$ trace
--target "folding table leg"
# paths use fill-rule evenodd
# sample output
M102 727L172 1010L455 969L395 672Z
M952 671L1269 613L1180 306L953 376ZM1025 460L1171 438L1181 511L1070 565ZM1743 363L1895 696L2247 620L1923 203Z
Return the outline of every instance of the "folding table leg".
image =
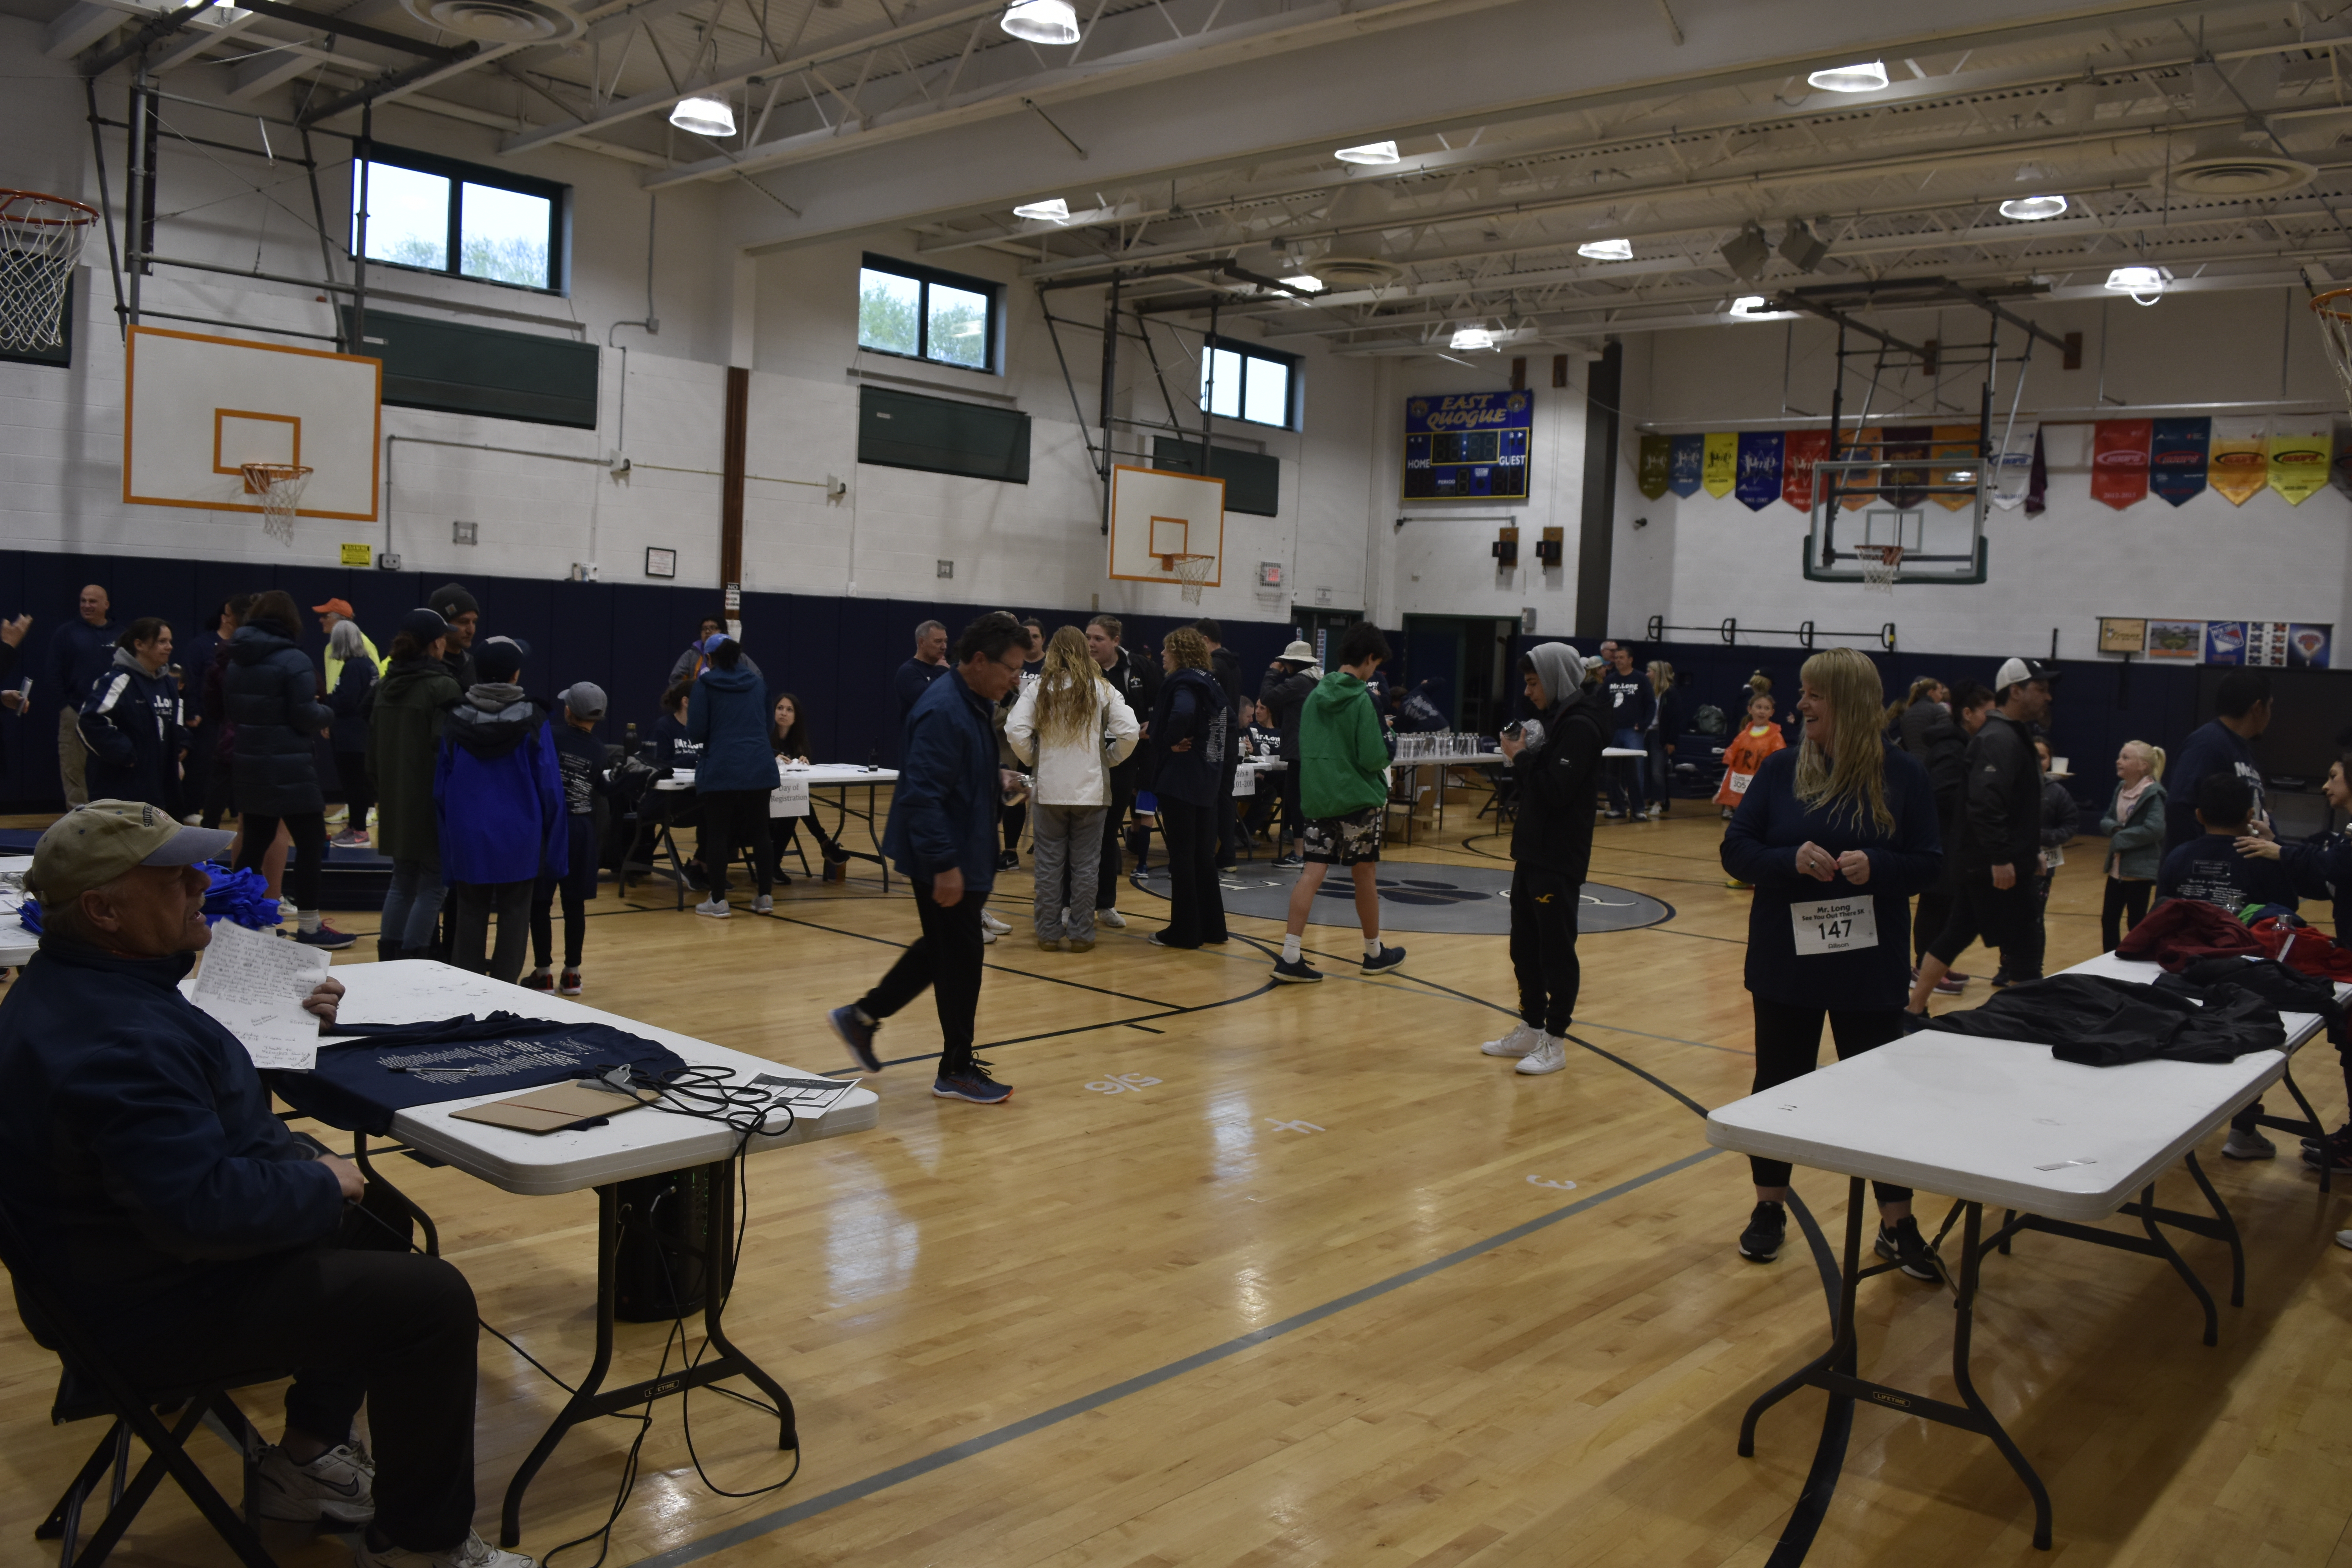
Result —
M617 1188L608 1184L596 1189L599 1203L595 1348L590 1368L562 1411L519 1467L507 1489L502 1507L500 1545L512 1549L520 1540L520 1516L522 1500L533 1478L572 1426L599 1414L598 1394L612 1359L616 1294L616 1261L620 1237Z
M2243 1307L2245 1266L2242 1237L2231 1213L2209 1180L2192 1151L2186 1157L2186 1166L2219 1221L2232 1258L2232 1279L2231 1303L2233 1307Z
M1856 1363L1854 1321L1864 1194L1864 1183L1859 1177L1850 1182L1849 1207L1841 1277L1840 1300L1833 1340L1828 1350L1753 1401L1742 1419L1738 1451L1742 1458L1754 1457L1756 1427L1764 1413L1801 1387L1820 1384L1822 1373L1838 1372L1852 1375Z
M708 1345L719 1352L719 1363L708 1369L714 1376L742 1375L772 1399L780 1417L779 1450L797 1449L796 1420L793 1404L781 1384L727 1339L722 1324L723 1304L732 1284L733 1161L704 1167L710 1190L707 1213L704 1321Z
M373 1166L367 1150L367 1135L362 1131L355 1131L353 1141L353 1162L369 1185L380 1189L403 1208L416 1221L425 1237L424 1254L430 1257L439 1257L437 1230L430 1215Z
M1970 1202L1967 1206L1963 1235L1962 1274L1956 1308L1953 1361L1954 1378L1962 1400L1981 1424L1977 1427L1994 1443L2030 1491L2037 1516L2032 1544L2041 1551L2052 1548L2052 1507L2042 1481L1974 1388L1969 1368L1973 1319L1973 1300L1978 1287L1979 1264L1978 1242L1981 1225L1981 1204Z
M2155 1186L2151 1183L2143 1192L2137 1206L2137 1215L2147 1237L2189 1287L2199 1301L2205 1316L2204 1343L2210 1347L2218 1344L2218 1314L2210 1294L2158 1225L2155 1211Z

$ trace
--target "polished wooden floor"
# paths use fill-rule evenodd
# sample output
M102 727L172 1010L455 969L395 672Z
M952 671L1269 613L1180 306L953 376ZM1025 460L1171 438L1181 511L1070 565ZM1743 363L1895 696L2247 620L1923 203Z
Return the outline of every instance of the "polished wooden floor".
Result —
M1766 1419L1756 1459L1734 1453L1743 1406L1825 1343L1824 1280L1801 1243L1759 1268L1733 1250L1751 1198L1740 1162L1707 1152L1696 1110L1748 1092L1749 1024L1740 977L1748 896L1722 884L1714 809L1687 804L1669 822L1601 827L1593 875L1672 904L1662 926L1584 939L1579 1048L1559 1075L1525 1079L1475 1047L1508 1026L1503 938L1412 936L1403 977L1268 987L1265 921L1240 921L1229 952L1150 949L1155 899L1123 889L1132 923L1088 955L1043 954L1020 938L1028 875L1007 874L993 902L1017 931L993 949L979 1021L984 1053L1018 1094L995 1110L933 1100L924 1062L884 1071L878 1130L753 1162L748 1244L729 1325L797 1400L806 1463L785 1491L733 1500L697 1479L674 1398L660 1404L607 1562L857 1565L1764 1564L1788 1529L1822 1430L1824 1396L1800 1393ZM2352 1257L2329 1239L2349 1219L2292 1157L2245 1166L2218 1157L2205 1154L2249 1241L2249 1296L2207 1350L2195 1305L2161 1262L2031 1236L1989 1268L1977 1334L1977 1379L2054 1495L2057 1552L2032 1552L2026 1495L1984 1441L1865 1405L1807 1562L1824 1564L2038 1563L2352 1566ZM584 1001L809 1069L843 1066L823 1013L861 993L915 931L905 891L793 883L771 919L698 920L655 892L593 904ZM394 1160L495 1324L562 1374L588 1356L593 1197L525 1198ZM41 1561L29 1532L97 1434L47 1423L55 1364L0 1317L0 1562ZM1895 1275L1864 1287L1864 1371L1951 1400L1949 1297ZM615 1419L572 1435L531 1493L525 1548L541 1552L604 1520L635 1425ZM485 1338L479 1425L481 1521L562 1395L519 1356ZM708 1394L692 1401L693 1441L713 1482L741 1492L786 1473L757 1414ZM228 1562L187 1504L166 1489L114 1560L125 1566ZM2061 872L2050 922L2053 966L2096 951L2095 852ZM1505 847L1454 820L1410 858L1488 863ZM1842 1234L1844 1182L1800 1172L1797 1187L1832 1236ZM937 1024L919 1006L885 1031L887 1057L936 1050ZM616 1376L650 1374L665 1330L631 1326ZM272 1537L289 1567L345 1561L337 1543ZM2303 1075L2325 1114L2343 1109L2324 1044ZM2181 1239L2208 1282L2227 1281L2221 1247ZM1309 943L1345 960L1351 933L1316 927ZM275 1390L246 1398L274 1432ZM1117 1074L1158 1081L1108 1094Z

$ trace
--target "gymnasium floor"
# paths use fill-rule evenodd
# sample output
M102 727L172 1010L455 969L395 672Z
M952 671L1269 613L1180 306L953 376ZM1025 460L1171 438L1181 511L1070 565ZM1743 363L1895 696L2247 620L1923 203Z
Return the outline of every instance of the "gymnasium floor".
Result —
M932 1100L924 1061L884 1071L879 1129L752 1162L749 1237L728 1325L796 1399L806 1463L789 1489L741 1501L711 1495L688 1462L677 1399L659 1405L609 1563L1062 1565L1988 1563L2352 1565L2351 1256L2329 1242L2347 1215L2291 1157L2251 1167L2203 1153L2248 1239L2248 1297L2207 1350L2195 1304L2161 1262L2032 1237L1988 1266L1977 1330L1977 1381L2053 1491L2057 1552L2032 1552L2026 1495L1986 1442L1864 1405L1810 1551L1777 1557L1822 1436L1824 1395L1801 1392L1766 1419L1753 1461L1733 1447L1744 1405L1826 1343L1824 1275L1798 1237L1772 1267L1746 1264L1732 1247L1752 1201L1741 1161L1708 1152L1700 1110L1748 1092L1749 1023L1740 975L1748 897L1722 886L1714 809L1688 802L1666 823L1601 826L1593 875L1674 906L1664 925L1584 938L1585 992L1568 1070L1531 1080L1475 1050L1505 1027L1511 986L1502 937L1414 935L1402 977L1271 988L1262 952L1279 926L1239 920L1231 952L1167 953L1144 945L1158 901L1122 890L1131 923L1089 955L1044 954L1022 938L1028 874L1007 873L992 903L1017 929L992 949L980 1020L983 1054L1019 1092L1001 1110ZM698 920L656 890L593 904L583 1001L810 1069L843 1067L823 1012L860 994L914 931L906 894L794 881L772 919ZM393 1161L497 1325L562 1374L588 1357L593 1198L512 1198L459 1173ZM0 1559L30 1561L30 1531L98 1434L47 1426L54 1367L8 1314L0 1328ZM1895 1275L1864 1288L1864 1372L1949 1400L1949 1297ZM571 1436L530 1493L524 1547L538 1553L603 1521L636 1424L613 1419ZM485 1337L478 1448L482 1522L562 1394L525 1362ZM695 1398L693 1441L713 1479L738 1491L781 1478L772 1424L729 1400ZM166 1488L113 1560L126 1568L228 1561L187 1504ZM2096 951L2095 844L2061 871L2050 921L2053 968ZM1455 819L1402 858L1490 864L1507 847ZM1800 1171L1797 1188L1822 1228L1842 1235L1844 1182ZM616 1377L649 1375L666 1329L625 1325ZM885 1031L887 1058L937 1048L927 1003ZM2318 1046L2303 1076L2325 1115L2339 1110L2333 1053ZM272 1538L288 1568L347 1562L336 1542ZM2227 1279L2223 1247L2185 1237L2179 1246L2210 1283ZM1346 961L1353 933L1315 926L1308 944ZM245 1400L276 1431L275 1390ZM1948 1205L1920 1194L1930 1234ZM1105 1093L1118 1074L1158 1081Z

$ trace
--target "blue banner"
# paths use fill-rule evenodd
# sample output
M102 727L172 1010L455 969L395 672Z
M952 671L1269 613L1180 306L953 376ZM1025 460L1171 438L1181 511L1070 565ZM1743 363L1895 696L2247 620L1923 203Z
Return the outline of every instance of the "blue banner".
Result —
M1738 464L1735 494L1738 500L1754 510L1760 510L1780 498L1784 461L1784 435L1780 432L1741 432L1738 440Z
M1405 500L1524 498L1528 494L1533 394L1524 388L1501 392L1419 395L1408 399L1402 496Z
M2178 507L2206 489L2212 423L2209 417L2156 419L2153 424L2148 487L2157 496Z
M1705 437L1703 434L1672 436L1670 442L1669 470L1669 489L1676 496L1685 498L1695 495L1702 488Z

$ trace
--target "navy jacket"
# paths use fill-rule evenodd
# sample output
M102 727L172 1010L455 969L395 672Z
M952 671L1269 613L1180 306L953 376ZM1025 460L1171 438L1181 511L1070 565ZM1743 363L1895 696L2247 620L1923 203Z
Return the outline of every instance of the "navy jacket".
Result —
M255 623L236 628L223 680L226 720L236 727L234 775L236 805L241 812L276 816L324 810L317 773L316 737L331 728L333 714L315 698L318 675L308 655L274 629Z
M2281 844L2281 862L2294 882L2295 889L2303 898L2330 900L2333 908L2335 926L2341 941L2345 933L2352 933L2352 833L2329 827L2304 840L2285 841Z
M49 638L46 666L47 678L54 688L54 698L60 705L79 708L96 679L110 666L121 627L110 620L94 628L78 616L58 625Z
M335 687L325 695L325 704L333 715L331 732L331 748L337 752L364 753L368 746L368 712L380 675L374 660L363 655L341 661Z
M2243 856L2235 848L2234 835L2200 834L2200 837L2166 853L2157 882L2157 899L2187 898L2210 902L2234 914L2252 905L2280 905L2292 911L2298 903L2294 875L2284 862Z
M568 828L559 766L546 716L511 684L478 684L445 717L434 786L444 877L452 884L499 884L562 877L568 868Z
M228 1285L243 1274L238 1261L314 1243L337 1230L344 1209L337 1183L272 1113L270 1097L239 1042L174 988L194 964L193 954L138 961L49 937L0 1005L0 1201L65 1299L99 1325L136 1323Z
M931 683L908 717L902 741L899 777L895 786L882 848L892 863L911 879L928 882L946 869L961 870L967 896L991 890L996 868L997 836L1002 807L992 706L971 691L960 672L950 669L946 677Z
M2264 814L2264 781L2249 742L2215 720L2197 728L2183 743L2178 754L2168 760L2164 783L2167 795L2167 821L2164 848L2167 854L2202 837L2205 829L2195 815L2199 784L2210 773L2235 771L2253 790L2254 815Z
M1943 862L1933 790L1926 771L1915 757L1872 736L1869 743L1884 745L1886 799L1896 825L1891 837L1845 806L1809 807L1795 795L1795 775L1801 747L1791 747L1765 759L1727 828L1719 857L1729 876L1754 885L1745 971L1747 988L1759 998L1785 1005L1842 1011L1899 1008L1908 1000L1910 956L1908 899L1937 885ZM1871 902L1876 931L1875 946L1797 955L1793 907L1862 896ZM1809 840L1835 857L1853 848L1864 851L1871 866L1868 881L1858 889L1841 874L1825 882L1796 870L1796 850Z
M169 674L150 674L129 650L118 650L116 664L95 682L81 708L80 731L89 752L86 775L91 799L130 799L152 805L177 818L184 812L178 760L190 737L180 726L180 690Z
M756 673L739 668L732 670L708 668L694 683L688 694L687 726L688 737L702 747L695 787L699 795L717 791L772 791L778 786L778 770L768 737L770 708L763 681Z
M1150 717L1150 743L1158 752L1154 788L1159 796L1198 806L1215 804L1231 744L1232 707L1224 689L1209 671L1187 668L1177 671L1164 681ZM1193 742L1188 750L1177 752L1170 748L1187 739Z

